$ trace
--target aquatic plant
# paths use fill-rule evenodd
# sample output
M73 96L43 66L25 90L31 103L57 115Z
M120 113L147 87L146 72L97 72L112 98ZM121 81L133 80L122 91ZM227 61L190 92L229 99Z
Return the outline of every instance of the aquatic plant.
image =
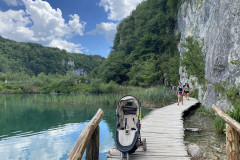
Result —
M165 87L159 87L155 88L152 88L146 89L141 92L138 92L134 94L138 97L142 97L140 98L144 100L143 101L149 104L153 104L158 107L164 106L172 103L176 101L177 99L176 93Z
M78 105L78 106L83 104L86 105L100 105L98 106L107 105L116 105L119 99L125 95L132 95L139 99L142 103L144 105L151 105L151 107L159 107L170 104L176 101L177 99L175 92L174 92L167 88L163 87L142 88L138 87L122 87L120 91L116 93L110 93L94 94L90 93L72 94L71 95L67 94L52 94L48 95L42 94L36 95L30 99L28 100L35 103L45 103L49 104L53 103L62 104L73 104Z

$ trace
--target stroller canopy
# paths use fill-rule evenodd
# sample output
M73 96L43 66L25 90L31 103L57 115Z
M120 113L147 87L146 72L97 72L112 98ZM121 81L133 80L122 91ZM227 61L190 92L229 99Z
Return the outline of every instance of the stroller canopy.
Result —
M121 98L119 102L116 110L116 114L120 116L120 115L123 110L123 108L133 108L131 109L136 108L138 112L139 113L135 113L138 115L141 114L141 105L139 101L133 96L125 96Z

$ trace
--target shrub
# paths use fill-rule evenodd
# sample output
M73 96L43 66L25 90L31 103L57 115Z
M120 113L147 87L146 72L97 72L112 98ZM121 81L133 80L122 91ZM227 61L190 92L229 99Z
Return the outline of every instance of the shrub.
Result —
M199 90L200 89L196 88L192 90L190 94L191 94L191 97L198 99Z
M204 84L205 82L205 75L204 56L202 50L203 42L191 36L190 36L186 38L186 42L182 44L181 44L185 49L185 50L182 54L182 58L180 62L180 65L184 67L188 75L192 75L196 77L199 84Z
M119 85L112 81L109 82L111 83L103 84L104 83L100 84L99 90L100 88L100 92L105 93L112 93L117 91L119 87Z

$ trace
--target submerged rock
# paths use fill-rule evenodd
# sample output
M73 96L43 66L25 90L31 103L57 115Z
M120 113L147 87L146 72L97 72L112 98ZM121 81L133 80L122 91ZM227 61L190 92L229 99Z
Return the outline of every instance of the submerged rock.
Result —
M185 131L195 132L199 132L201 130L198 128L185 128Z
M199 146L193 143L189 143L191 144L187 144L187 149L190 156L194 159L198 159L202 157L202 155L201 150Z

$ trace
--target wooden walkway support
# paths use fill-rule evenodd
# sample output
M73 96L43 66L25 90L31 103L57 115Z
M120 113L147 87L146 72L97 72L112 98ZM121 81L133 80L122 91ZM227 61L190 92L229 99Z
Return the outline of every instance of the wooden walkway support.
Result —
M184 138L183 117L183 113L193 106L197 104L198 102L196 99L190 98L191 99L186 101L184 97L184 105L181 104L179 105L176 103L162 108L156 109L151 112L141 121L142 125L141 134L142 138L146 138L147 144L147 150L145 153L142 148L138 148L134 154L130 154L130 160L189 160L192 158L188 155L186 147L184 143ZM120 153L115 147L109 151L109 154L107 160L116 160L120 159Z
M233 119L221 110L220 108L213 104L212 107L215 112L226 122L226 138L227 156L227 160L239 160L239 137L240 127L240 123L239 123Z
M86 160L98 160L99 156L99 126L98 126L104 114L102 110L100 108L95 115L91 120L85 127L82 131L70 153L68 156L67 160L81 160L82 157L86 148L87 148L86 155Z

